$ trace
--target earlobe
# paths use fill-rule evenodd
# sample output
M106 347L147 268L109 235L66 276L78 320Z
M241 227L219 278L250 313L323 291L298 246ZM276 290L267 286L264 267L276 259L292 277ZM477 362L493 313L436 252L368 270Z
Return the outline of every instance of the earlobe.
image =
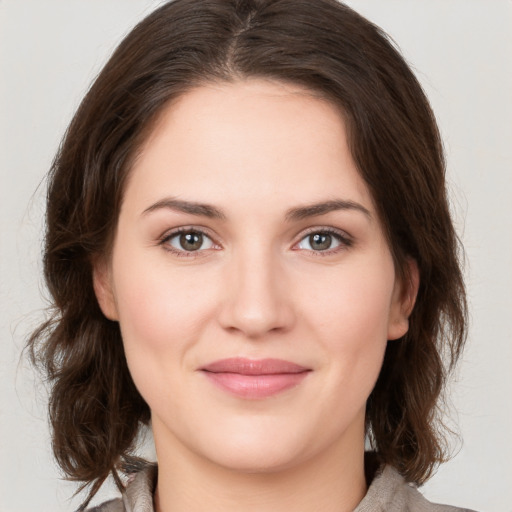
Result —
M408 271L406 274L405 282L401 282L397 281L395 285L390 313L388 328L388 340L394 340L400 338L406 334L409 328L409 317L413 310L418 292L420 280L419 269L416 261L409 257L407 261Z
M118 320L117 308L114 295L110 267L104 258L99 258L93 262L93 285L95 294L100 308L105 316L109 319L114 321Z

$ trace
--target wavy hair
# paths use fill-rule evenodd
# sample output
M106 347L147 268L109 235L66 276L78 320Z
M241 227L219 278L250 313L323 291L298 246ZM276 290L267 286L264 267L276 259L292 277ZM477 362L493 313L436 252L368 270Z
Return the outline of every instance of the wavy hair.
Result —
M91 486L84 507L111 472L121 486L117 471L132 463L137 433L150 419L150 410L136 389L127 367L118 324L105 318L98 305L92 284L92 260L110 252L126 181L131 165L160 112L171 100L204 83L258 77L299 84L324 97L340 109L348 128L349 146L358 170L370 190L389 243L398 275L407 280L407 258L416 260L420 274L420 286L408 333L400 340L388 342L382 370L367 404L367 432L380 463L392 464L410 482L423 483L445 456L445 445L438 413L446 378L460 355L465 340L467 313L460 257L460 246L451 220L445 182L445 164L442 145L436 121L423 90L396 47L380 29L342 3L331 0L173 0L154 11L126 36L96 79L73 118L52 165L48 179L44 274L53 305L48 318L32 335L27 344L34 363L40 366L51 384L49 410L55 458L69 478Z

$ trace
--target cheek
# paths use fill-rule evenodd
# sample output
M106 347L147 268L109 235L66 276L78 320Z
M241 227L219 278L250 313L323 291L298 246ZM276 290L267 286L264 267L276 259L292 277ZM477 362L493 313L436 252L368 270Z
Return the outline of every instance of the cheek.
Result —
M304 297L304 316L309 324L309 329L316 332L317 337L322 343L332 377L333 393L339 393L339 385L350 392L356 400L369 395L379 374L387 342L388 325L394 284L394 271L392 263L382 258L373 265L364 264L351 266L331 273L328 281L324 280L325 287L320 288L321 279L311 280L309 288L313 296Z
M114 278L119 321L126 353L130 368L148 363L159 366L180 363L185 352L199 337L206 318L210 316L215 303L212 291L211 280L200 279L191 271L177 270L158 262L148 262L147 256L138 258L135 251L127 259L119 257L115 264L116 274ZM166 358L166 353L172 357Z
M381 338L386 338L394 285L394 272L392 263L381 259L372 264L360 263L326 273L325 277L317 276L311 276L306 286L301 290L302 300L305 311L310 311L309 318L315 321L318 327L328 332L337 331L346 341Z
M194 279L191 272L171 272L168 267L156 265L137 265L137 258L131 257L129 262L118 261L117 269L116 292L119 321L128 368L137 388L152 410L164 410L182 406L176 391L184 386L179 376L188 375L187 370L194 364L189 355L202 335L206 320L211 314L212 306L215 302L211 293L211 287L207 289L206 284L198 284L206 281Z

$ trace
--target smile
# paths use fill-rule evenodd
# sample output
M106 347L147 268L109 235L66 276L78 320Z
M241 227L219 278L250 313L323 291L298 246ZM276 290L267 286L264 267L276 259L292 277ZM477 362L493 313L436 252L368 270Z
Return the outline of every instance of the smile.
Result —
M242 358L231 358L216 361L200 369L211 382L224 391L244 399L261 399L269 397L296 386L301 383L311 370L291 362L277 359L270 359L254 360Z

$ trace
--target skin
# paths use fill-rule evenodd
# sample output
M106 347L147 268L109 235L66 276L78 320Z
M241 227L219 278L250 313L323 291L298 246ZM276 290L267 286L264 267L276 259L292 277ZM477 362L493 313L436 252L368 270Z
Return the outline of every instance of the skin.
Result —
M412 282L404 287L396 277L393 261L369 191L359 175L348 148L344 120L335 107L298 86L252 79L230 83L217 83L194 89L166 107L135 163L126 188L110 259L96 263L94 277L96 294L105 316L120 323L127 360L134 382L152 411L152 425L160 470L155 501L157 512L209 510L326 511L353 510L366 492L363 463L365 404L381 369L386 343L405 335L417 288L417 271L412 263ZM207 363L230 357L285 359L310 369L306 377L295 387L262 399L246 399L217 388L199 369ZM334 200L349 202L348 207L301 218L290 218L289 210ZM220 219L170 207L169 199L210 204L223 213ZM197 250L186 253L172 230L183 227L206 233ZM327 230L336 230L326 250L312 244L311 231L320 235Z

